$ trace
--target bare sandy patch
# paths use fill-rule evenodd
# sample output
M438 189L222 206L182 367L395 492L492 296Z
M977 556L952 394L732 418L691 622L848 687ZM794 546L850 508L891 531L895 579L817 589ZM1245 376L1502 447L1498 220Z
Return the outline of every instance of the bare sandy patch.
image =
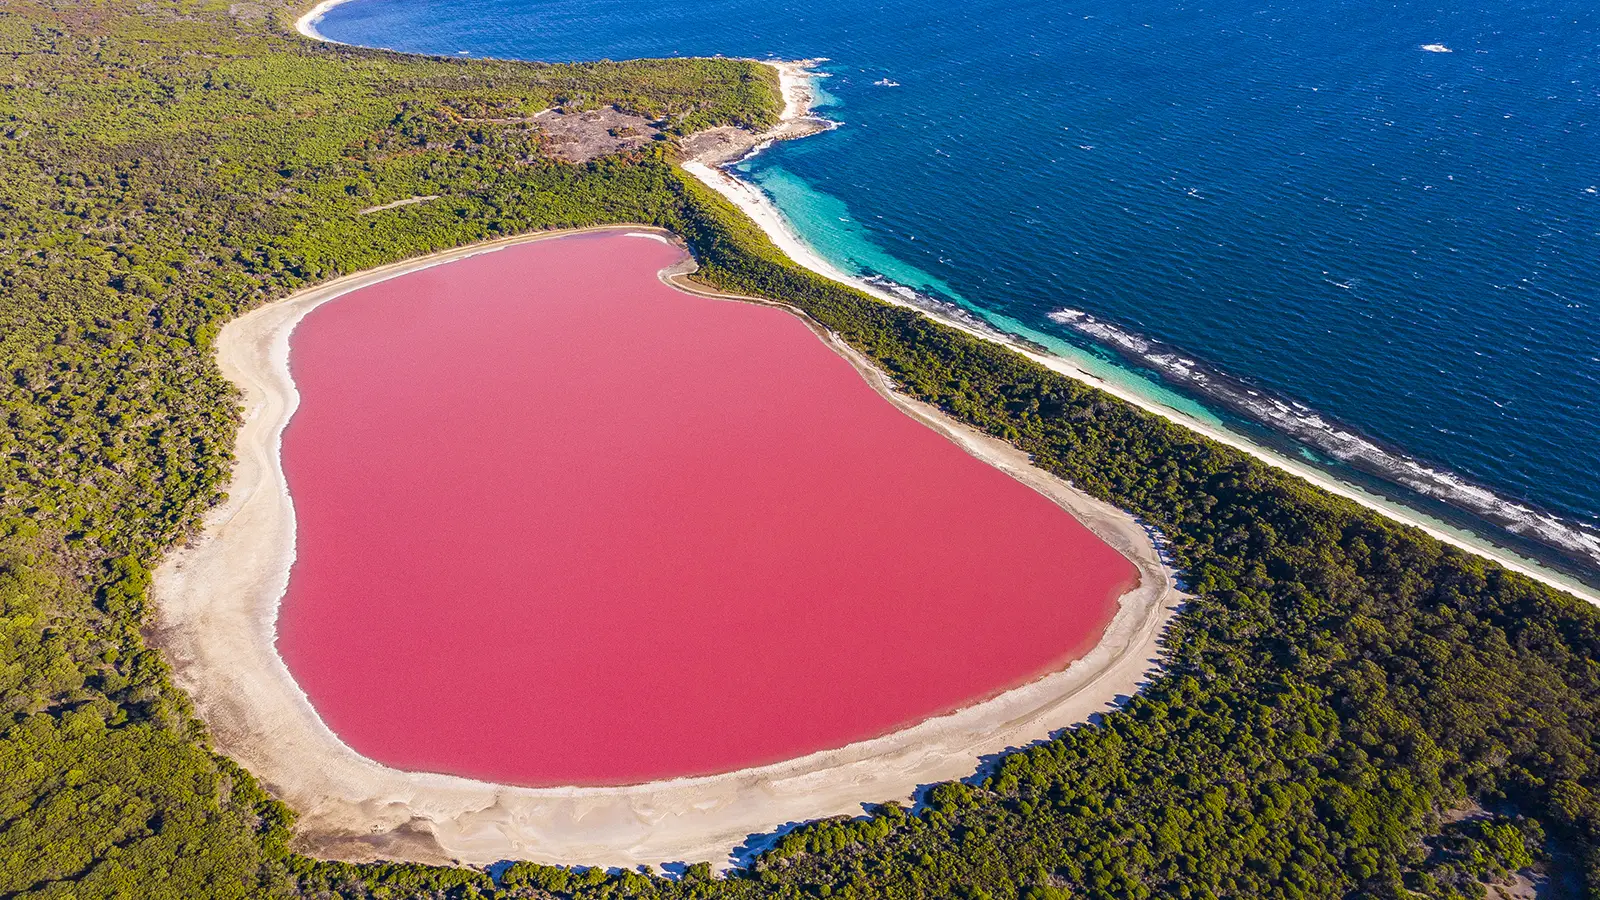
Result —
M406 198L365 208L358 211L357 215L367 215L439 199L440 195L425 195Z
M661 133L658 125L644 117L622 111L614 107L578 111L559 109L545 110L527 119L540 133L541 155L573 164L580 164L605 156L647 146Z

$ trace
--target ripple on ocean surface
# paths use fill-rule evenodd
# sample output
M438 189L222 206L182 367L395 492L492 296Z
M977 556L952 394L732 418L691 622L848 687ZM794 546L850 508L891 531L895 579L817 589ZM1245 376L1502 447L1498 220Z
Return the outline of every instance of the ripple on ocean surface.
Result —
M1357 0L1309 6L1214 3L1203 9L1129 7L1101 0L1079 7L893 2L876 6L743 0L639 6L617 0L357 0L332 12L323 29L339 39L448 53L462 46L504 57L590 58L703 53L831 57L841 129L758 157L753 175L797 182L840 206L807 234L829 256L915 287L935 281L974 307L1073 342L1086 339L1046 317L1060 308L1079 309L1342 422L1441 471L1454 473L1589 525L1600 524L1600 402L1600 330L1592 261L1600 256L1600 205L1591 174L1600 163L1600 138L1594 134L1600 12L1590 4L1415 4L1377 12ZM803 190L778 199L796 222L808 218ZM886 75L903 85L891 91L871 84ZM1451 54L1421 52L1423 44L1446 45Z

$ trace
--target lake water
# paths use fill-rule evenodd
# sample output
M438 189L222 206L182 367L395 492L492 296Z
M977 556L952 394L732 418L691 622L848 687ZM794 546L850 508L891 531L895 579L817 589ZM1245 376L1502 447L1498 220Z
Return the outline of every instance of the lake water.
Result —
M278 621L279 652L325 722L354 750L390 766L528 785L619 784L736 770L873 738L1058 670L1096 644L1137 573L1132 565L1057 505L893 406L795 316L775 308L692 296L665 286L655 274L683 256L666 242L612 234L535 242L421 271L353 292L312 311L292 334L290 361L301 403L285 431L282 456L296 515L296 557Z

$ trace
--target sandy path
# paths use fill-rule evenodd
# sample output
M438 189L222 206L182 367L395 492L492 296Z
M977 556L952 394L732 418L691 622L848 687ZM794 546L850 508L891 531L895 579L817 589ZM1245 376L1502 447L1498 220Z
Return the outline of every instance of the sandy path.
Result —
M439 199L440 195L426 195L422 196L411 197L365 208L358 211L358 215L366 215Z
M908 799L919 785L971 775L979 757L1040 739L1135 692L1153 667L1160 635L1181 598L1145 531L1129 516L1032 467L1018 450L959 426L934 410L895 394L880 373L822 330L812 327L897 406L1054 500L1136 564L1142 584L1126 594L1100 645L1069 668L976 705L879 738L773 765L720 775L611 788L520 788L387 768L348 749L321 721L275 651L275 619L294 555L295 522L278 455L282 431L299 401L288 371L289 332L317 305L349 291L430 266L554 235L542 233L458 249L350 276L299 293L228 323L217 338L218 364L243 393L245 420L236 445L237 462L227 501L208 516L200 539L171 555L156 573L157 645L164 649L220 751L241 762L299 814L299 847L313 854L351 859L392 858L484 864L512 857L552 863L622 866L708 859L722 867L747 839L796 821L861 812L862 804ZM690 261L662 275L680 289ZM665 237L636 226L619 231Z

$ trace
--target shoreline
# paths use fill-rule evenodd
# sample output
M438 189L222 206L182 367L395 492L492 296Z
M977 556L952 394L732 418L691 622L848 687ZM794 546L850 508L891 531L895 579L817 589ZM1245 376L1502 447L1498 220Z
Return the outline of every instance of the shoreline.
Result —
M177 685L191 698L218 751L241 763L298 813L295 846L314 855L358 861L382 858L484 865L512 857L554 864L619 866L710 860L717 869L729 868L739 847L794 822L861 813L863 805L908 800L923 785L970 776L986 755L1026 745L1111 708L1150 677L1166 626L1182 602L1172 575L1141 523L1032 466L1020 450L959 425L936 410L894 393L888 377L804 315L798 317L895 406L1055 502L1136 566L1140 582L1124 594L1098 645L1069 666L966 707L872 739L786 761L722 774L614 787L525 788L385 767L350 750L322 721L276 651L276 616L294 558L295 518L279 456L282 433L299 401L288 367L289 334L304 315L323 303L370 284L510 246L582 233L611 232L678 241L659 229L624 225L517 236L395 263L298 292L227 323L216 340L217 360L225 376L241 390L245 409L227 501L207 514L202 536L170 554L155 573L152 590L157 612L152 643L168 655ZM711 291L683 280L695 267L691 258L658 274L673 288L704 296L777 306L799 315L791 306Z
M1600 606L1600 592L1470 532L1458 531L1417 511L1340 480L1316 468L1165 405L1083 369L1063 357L1033 349L1016 336L977 327L910 302L861 277L843 271L811 248L761 189L727 171L730 160L707 154L686 157L680 167L740 209L792 262L820 276L861 291L881 301L912 310L975 337L1003 346L1053 371L1096 388L1141 409L1239 451L1403 525L1415 527L1450 546L1485 559L1593 605ZM815 92L808 86L795 83L809 76L803 64L796 64L788 79L780 78L785 100L785 117L814 122L809 103ZM782 123L768 135L783 134Z
M327 13L335 7L350 0L320 0L296 19L294 27L297 32L308 39L323 42L342 45L343 43L324 36L317 30L316 26Z

